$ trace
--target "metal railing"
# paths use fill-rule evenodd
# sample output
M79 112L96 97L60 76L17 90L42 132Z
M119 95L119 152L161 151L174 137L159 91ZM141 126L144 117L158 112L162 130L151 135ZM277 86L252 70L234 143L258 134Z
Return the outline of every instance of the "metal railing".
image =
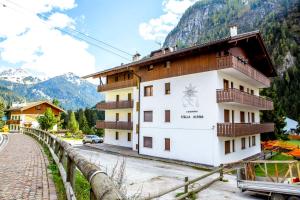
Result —
M67 199L70 200L76 200L74 191L75 187L75 176L77 168L89 182L91 187L90 196L90 200L120 200L122 196L120 191L116 187L112 180L108 176L108 175L97 166L88 161L86 158L78 154L78 152L68 143L45 131L36 129L26 128L22 128L23 133L34 137L40 141L49 148L51 154L59 169L64 185L66 191ZM66 167L64 167L63 163L64 159L66 162Z
M269 98L254 95L244 92L234 88L229 88L227 89L217 90L217 102L220 103L229 102L233 102L251 106L259 108L262 110L273 110L273 104L272 100L268 99Z
M274 123L218 123L217 126L217 135L223 137L234 137L251 135L269 132L273 132L274 130Z

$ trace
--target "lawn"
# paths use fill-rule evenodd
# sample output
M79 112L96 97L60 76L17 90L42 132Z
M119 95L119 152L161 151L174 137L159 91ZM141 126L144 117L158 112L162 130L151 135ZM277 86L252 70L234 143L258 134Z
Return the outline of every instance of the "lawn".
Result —
M278 154L276 155L269 160L277 160L281 161L288 160L294 160L292 156L290 156L283 154ZM286 171L287 171L288 167L288 165L286 164L278 164L279 177L280 176L284 176ZM273 164L267 164L268 175L275 176L275 165ZM259 176L265 176L265 173L258 167L260 166L256 166L256 175ZM263 166L262 166L263 168L265 167Z
M291 144L298 145L300 148L300 140L288 140L287 142Z

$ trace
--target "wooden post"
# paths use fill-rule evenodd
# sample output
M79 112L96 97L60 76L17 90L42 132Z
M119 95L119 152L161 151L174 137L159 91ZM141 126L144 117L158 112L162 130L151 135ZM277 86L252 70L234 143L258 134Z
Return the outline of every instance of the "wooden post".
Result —
M184 189L184 193L188 193L188 186L190 185L185 185ZM188 177L185 177L185 182L188 182L189 178L188 180Z
M92 189L90 189L90 200L96 200L95 194L94 193Z
M279 182L279 177L278 170L278 166L276 162L275 164L275 174L277 182Z
M220 181L223 181L223 175L224 177L223 171L224 167L223 169L224 165L222 163L220 166L221 170L220 168Z
M268 173L267 164L265 161L264 165L265 171L265 177L268 177Z
M65 181L70 182L70 183L72 187L74 191L75 189L75 175L76 171L74 170L76 170L74 162L71 160L69 156L67 156L67 164L66 177L67 175L66 179L68 179Z

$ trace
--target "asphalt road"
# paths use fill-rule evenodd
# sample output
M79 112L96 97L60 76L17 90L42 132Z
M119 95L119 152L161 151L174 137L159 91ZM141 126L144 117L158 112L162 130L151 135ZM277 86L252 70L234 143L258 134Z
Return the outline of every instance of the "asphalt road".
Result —
M112 155L90 147L78 144L73 146L75 146L78 152L94 163L107 171L109 175L113 172L112 171L117 162L120 165L125 158L125 175L124 184L128 195L131 196L138 193L142 196L147 196L149 193L154 194L176 185L183 183L184 177L188 176L190 179L198 177L208 172L184 166L162 162L128 157L124 158L117 155ZM207 189L198 194L198 199L223 200L227 200L262 199L266 199L264 196L255 196L250 193L241 193L236 186L236 181L235 176L229 175L224 175L228 182L217 182ZM173 199L176 194L183 191L180 188L179 190L167 195L166 195L158 199ZM194 185L194 187L198 186L213 178L214 177L210 177Z

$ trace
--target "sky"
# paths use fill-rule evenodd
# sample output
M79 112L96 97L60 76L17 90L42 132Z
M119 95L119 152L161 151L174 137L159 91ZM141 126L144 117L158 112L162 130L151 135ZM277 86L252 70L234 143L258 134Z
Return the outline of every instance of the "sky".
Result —
M185 10L197 0L99 0L0 0L0 71L10 68L22 68L40 75L51 77L69 72L82 76L126 63L131 61L131 56L137 52L144 56L148 54L153 50L158 49L168 33L175 27ZM116 50L100 42L101 41L129 53L130 55ZM86 41L82 40L83 34L87 35L91 38L85 37ZM75 37L70 36L66 31L73 33ZM118 56L108 51L112 51L122 56ZM92 40L91 37L97 39L98 41Z

